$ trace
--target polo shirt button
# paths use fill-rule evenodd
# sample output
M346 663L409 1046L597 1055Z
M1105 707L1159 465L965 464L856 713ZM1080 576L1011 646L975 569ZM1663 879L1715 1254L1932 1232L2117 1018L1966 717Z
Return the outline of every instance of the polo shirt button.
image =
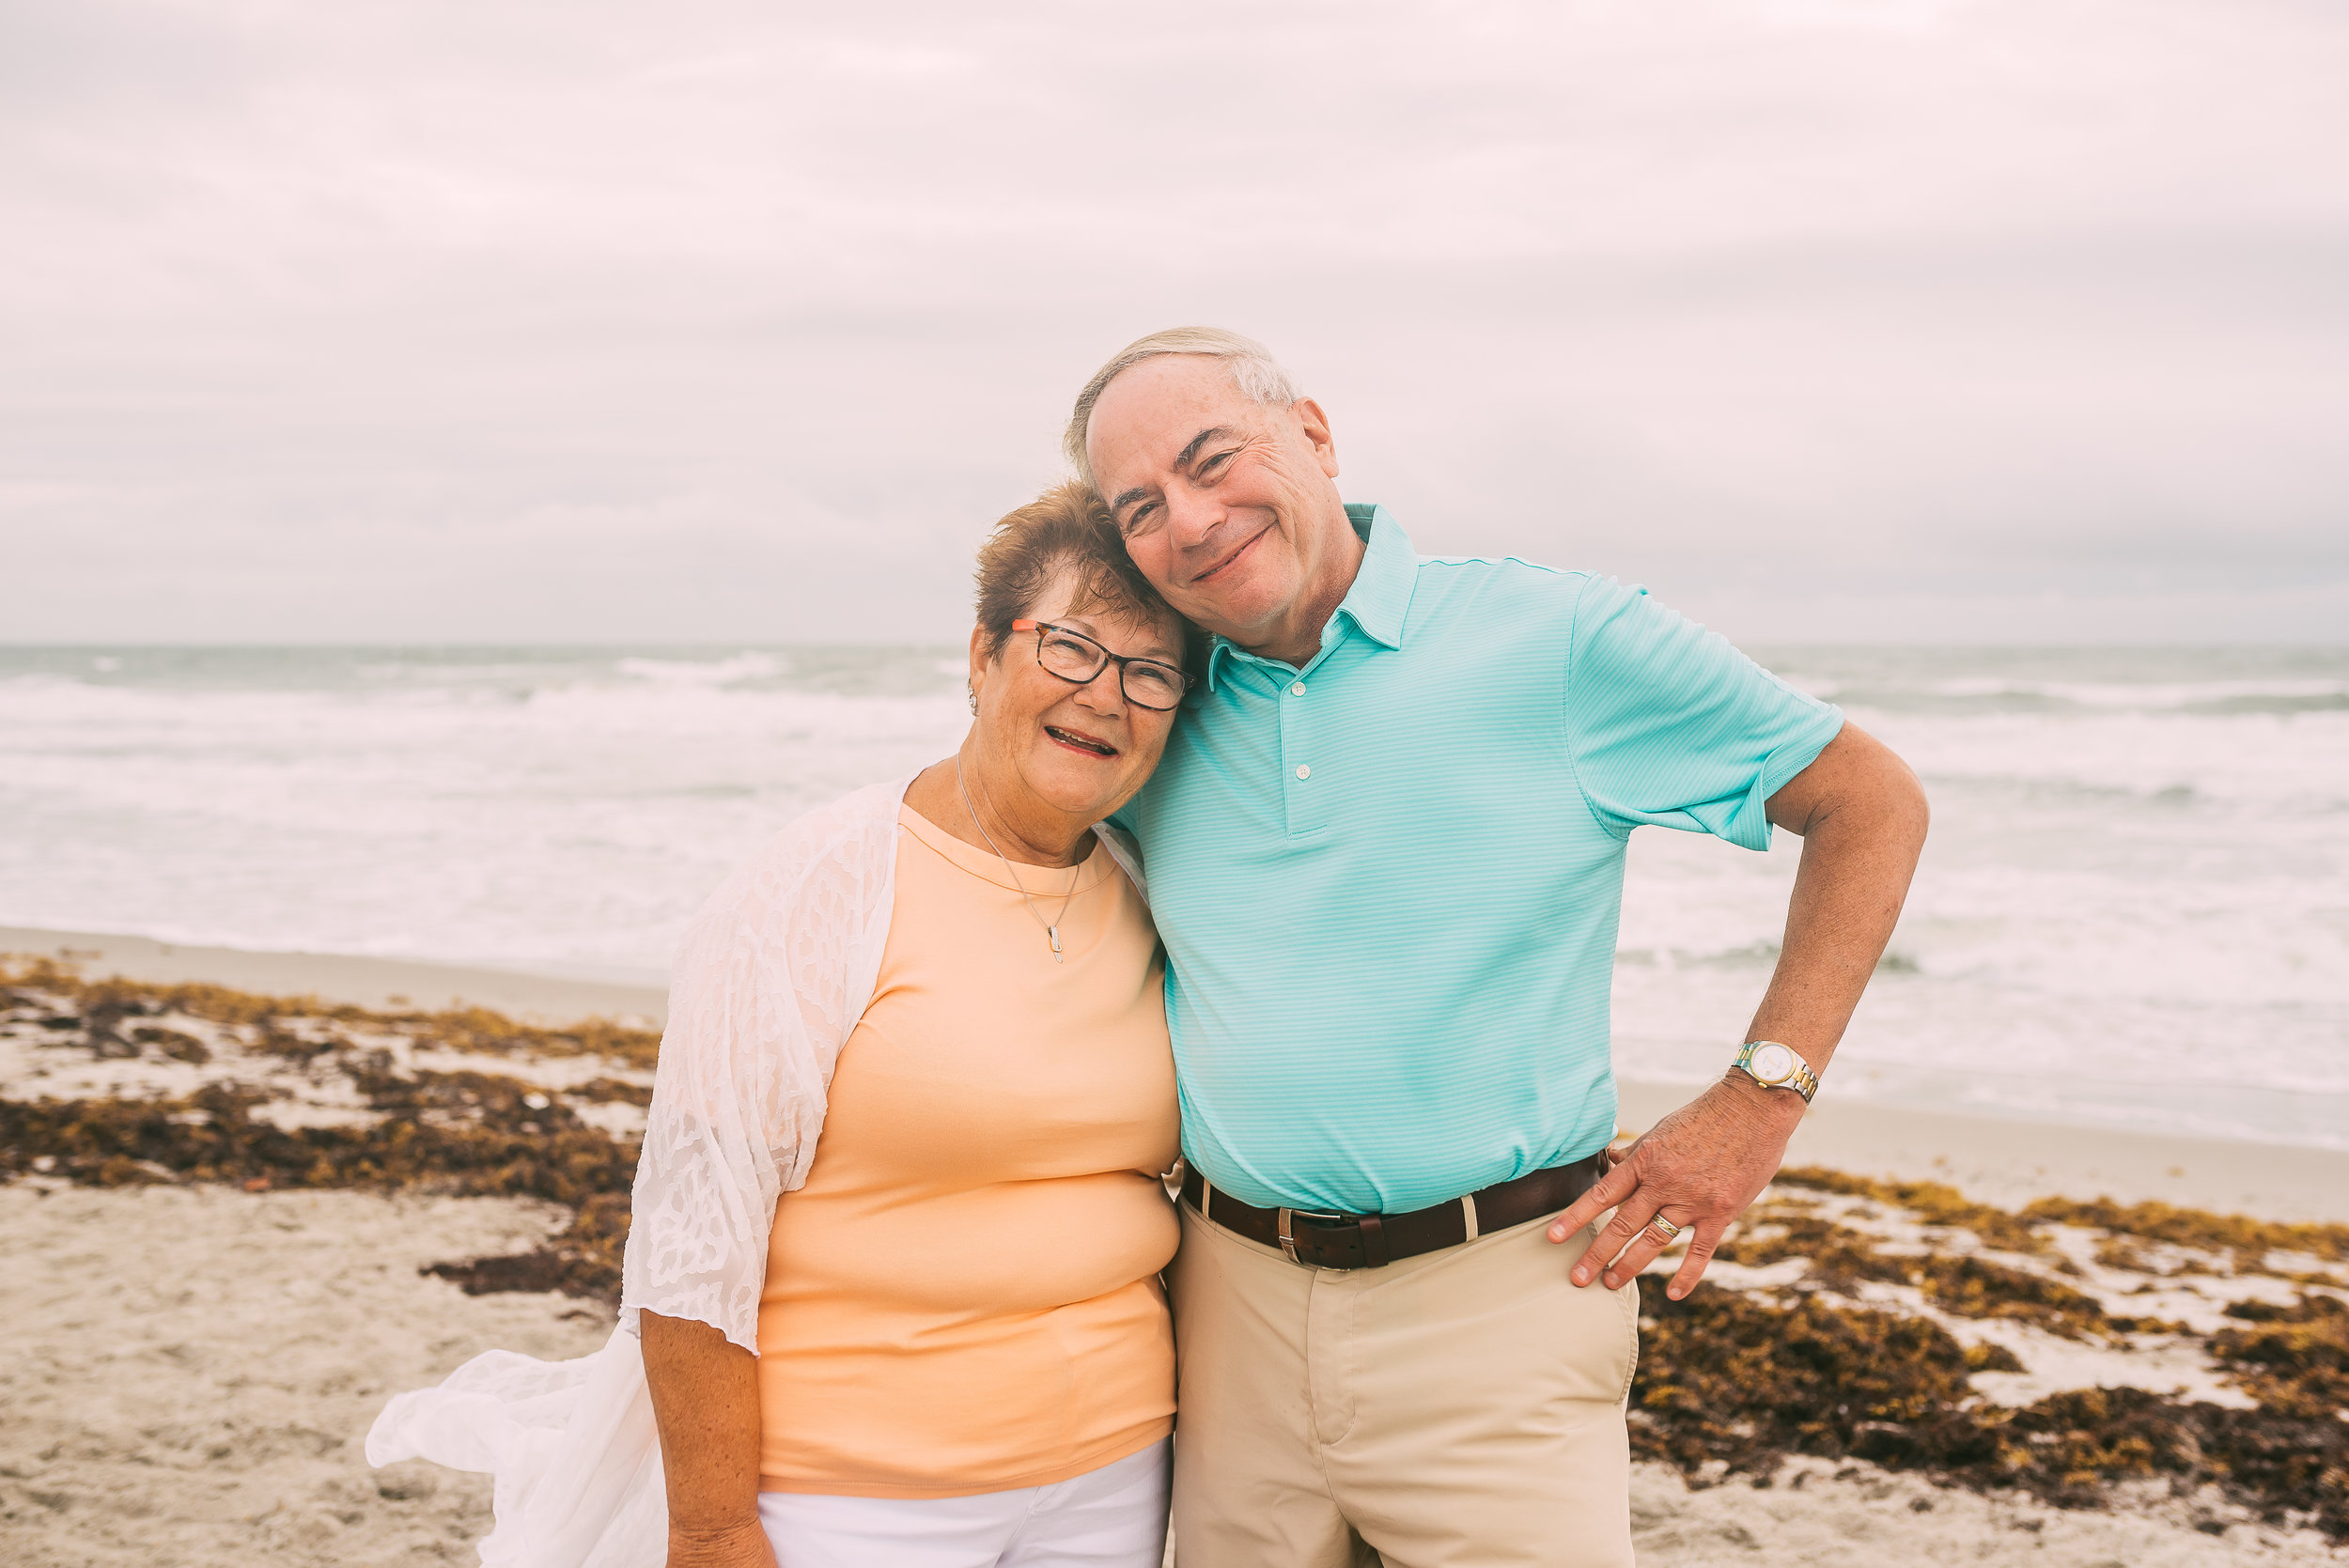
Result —
M1305 695L1306 686L1300 681L1293 684L1290 690L1293 695Z
M1311 769L1309 766L1300 764L1295 770L1295 777L1300 781L1310 778Z

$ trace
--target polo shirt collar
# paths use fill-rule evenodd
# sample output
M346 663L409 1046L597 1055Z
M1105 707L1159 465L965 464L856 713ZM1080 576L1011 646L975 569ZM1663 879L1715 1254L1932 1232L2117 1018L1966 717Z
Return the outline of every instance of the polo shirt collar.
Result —
M1410 599L1416 583L1418 558L1408 537L1382 506L1372 504L1347 504L1345 510L1357 534L1367 545L1355 580L1331 619L1347 621L1360 633L1389 650L1402 646ZM1206 683L1211 691L1218 686L1225 660L1251 657L1219 633L1213 640L1207 661ZM1325 629L1323 647L1332 643Z

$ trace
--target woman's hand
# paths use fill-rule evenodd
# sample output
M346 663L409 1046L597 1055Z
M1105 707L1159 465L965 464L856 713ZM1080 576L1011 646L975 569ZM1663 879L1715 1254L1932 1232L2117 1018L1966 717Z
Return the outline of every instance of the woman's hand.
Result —
M694 1529L671 1526L665 1568L778 1568L768 1535L754 1515L747 1521L734 1526Z

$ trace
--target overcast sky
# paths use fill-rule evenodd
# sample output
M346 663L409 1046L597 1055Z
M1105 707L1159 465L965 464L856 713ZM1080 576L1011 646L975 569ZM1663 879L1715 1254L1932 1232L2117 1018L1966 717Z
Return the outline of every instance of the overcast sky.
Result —
M967 628L968 557L988 522L1061 474L1056 437L1073 390L1121 343L1159 326L1207 320L1263 337L1331 414L1347 499L1386 502L1425 551L1515 553L1632 578L1736 637L1770 641L2349 641L2349 9L2335 0L1650 0L1636 3L786 6L534 0L0 0L0 641L956 641Z

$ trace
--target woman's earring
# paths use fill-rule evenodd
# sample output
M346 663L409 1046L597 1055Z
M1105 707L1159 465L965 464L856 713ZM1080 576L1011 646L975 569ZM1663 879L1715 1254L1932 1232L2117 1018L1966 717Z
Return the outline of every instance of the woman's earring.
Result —
M978 711L978 700L976 695L975 689L967 684L966 689L971 712L975 716Z

